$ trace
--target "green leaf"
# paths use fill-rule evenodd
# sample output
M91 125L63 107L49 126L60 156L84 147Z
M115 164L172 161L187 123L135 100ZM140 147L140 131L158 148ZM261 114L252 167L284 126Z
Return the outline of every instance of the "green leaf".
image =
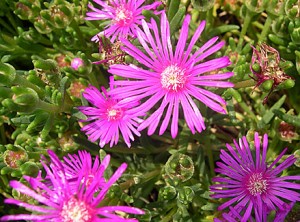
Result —
M167 16L169 21L171 21L175 15L178 10L179 10L180 0L170 0L170 1L167 12L168 12Z
M299 117L288 114L285 113L277 109L275 110L273 110L273 112L277 117L286 122L297 127L300 127L300 119Z
M181 22L185 14L186 10L186 8L184 7L181 8L180 7L171 21L170 24L170 35L173 35L179 28L181 24Z
M268 111L264 114L260 122L260 124L268 124L274 116L273 110L278 109L282 106L286 98L286 95L283 95Z

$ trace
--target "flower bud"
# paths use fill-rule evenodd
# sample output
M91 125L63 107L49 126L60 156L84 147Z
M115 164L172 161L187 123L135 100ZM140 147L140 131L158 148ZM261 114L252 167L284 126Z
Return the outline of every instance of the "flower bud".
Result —
M266 7L266 11L268 12L268 16L276 16L276 17L280 15L284 14L284 2L280 0L270 0Z
M266 7L269 2L269 0L244 0L244 3L248 10L252 12L253 13L257 14L262 12L264 11Z
M75 58L71 61L71 67L75 70L77 70L84 65L84 61L80 58L77 57Z
M7 144L7 149L4 153L3 158L5 165L10 168L15 169L19 168L20 165L28 160L28 155L24 149L18 146L14 146L10 144L8 146Z
M162 188L161 187L159 195L159 199L163 201L166 200L171 200L175 198L177 193L176 189L172 186L166 186Z
M25 20L31 20L38 16L40 11L40 1L20 1L16 3L15 4L15 8L14 12L20 19Z
M299 18L300 16L300 9L299 0L288 0L284 2L286 3L285 6L285 11L289 18L292 19Z
M48 34L52 32L52 29L47 22L47 20L42 18L43 17L39 16L37 17L36 17L34 22L34 26L39 33L44 34Z
M193 176L194 172L194 165L192 159L188 156L183 154L175 153L170 157L165 166L165 170L167 174L171 179L175 179L176 178L184 182L188 180Z
M178 200L182 203L186 205L187 205L192 202L193 199L195 195L195 192L189 187L185 186L185 187L182 188L184 189L179 190L178 195Z

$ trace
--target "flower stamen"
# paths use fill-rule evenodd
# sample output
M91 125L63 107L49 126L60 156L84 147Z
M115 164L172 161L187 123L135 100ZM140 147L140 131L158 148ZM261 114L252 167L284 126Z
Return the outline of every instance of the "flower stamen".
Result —
M120 109L109 108L108 110L107 108L107 117L108 121L115 120L116 120L120 119L123 115L123 111Z
M115 19L114 19L116 23L122 26L125 26L130 24L133 18L133 16L132 11L128 10L122 6L116 9L116 12Z
M80 222L90 222L93 216L92 211L89 205L87 205L84 201L80 201L73 197L68 200L69 201L64 202L60 216L61 216L61 221L64 222L71 222L75 221Z
M247 189L250 193L250 194L254 196L258 194L262 194L262 193L266 192L268 184L266 179L264 179L262 173L255 173L250 176L250 177L247 184Z
M161 74L161 83L163 88L173 91L177 91L183 88L186 81L185 71L180 68L176 65L171 65L164 69L164 70Z

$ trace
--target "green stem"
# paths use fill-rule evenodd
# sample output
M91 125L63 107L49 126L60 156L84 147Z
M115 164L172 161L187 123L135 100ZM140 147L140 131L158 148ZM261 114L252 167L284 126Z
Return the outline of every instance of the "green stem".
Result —
M259 35L258 43L260 43L264 41L266 37L266 36L268 33L273 20L272 16L270 15L268 15L263 28L260 37Z
M250 80L247 80L236 83L235 84L234 88L236 89L241 88L251 87L256 85L256 81L252 79L248 79Z
M213 156L211 142L210 138L208 137L209 138L205 140L205 145L208 158L209 164L211 175L213 178L215 175L214 159L214 157Z
M239 52L241 51L244 39L244 37L252 20L253 14L254 13L252 13L247 10L246 15L242 29L240 34L239 39L237 46L237 51Z
M38 105L39 108L49 112L52 113L56 113L60 112L60 107L56 105L45 102L41 100L40 101Z
M174 206L174 208L160 221L163 222L167 222L172 221L173 214L174 215L177 211L178 207L176 206Z

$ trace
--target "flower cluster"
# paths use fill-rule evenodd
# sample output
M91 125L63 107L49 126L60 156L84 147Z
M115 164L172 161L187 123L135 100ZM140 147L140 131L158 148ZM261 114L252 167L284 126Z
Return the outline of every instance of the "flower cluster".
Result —
M159 127L159 135L163 134L170 127L171 136L175 138L178 133L178 124L181 108L185 120L192 133L201 132L205 129L204 119L198 107L196 100L215 111L221 113L226 113L225 107L226 103L222 97L208 90L207 87L222 88L233 87L232 83L225 81L233 76L232 72L221 73L216 71L231 64L227 56L209 60L208 57L221 49L224 44L224 40L217 43L218 37L213 37L199 48L195 50L195 45L205 27L205 21L201 21L189 43L188 39L191 16L187 15L184 19L179 38L174 50L174 44L171 40L170 27L165 11L161 11L160 28L153 18L148 24L144 19L134 14L140 13L140 6L144 1L138 1L134 4L132 0L117 2L108 1L113 5L108 5L99 0L95 2L102 6L102 11L89 6L95 12L88 12L88 19L101 19L108 18L112 19L111 27L105 30L106 36L114 34L110 41L116 40L118 33L122 33L118 40L124 45L120 48L140 63L140 65L128 64L115 64L110 66L108 71L119 79L110 83L111 87L108 93L102 90L106 98L93 87L88 88L83 95L95 108L88 107L80 108L83 113L89 117L86 121L94 121L82 128L93 142L100 138L100 147L110 142L110 146L117 144L120 130L127 145L131 146L129 138L133 141L132 132L139 137L139 131L148 128L148 135L152 135ZM131 43L127 36L133 32L143 49ZM141 122L137 121L137 116L145 116L148 112L153 112ZM153 4L142 8L153 8L158 4ZM136 25L140 24L142 28Z
M253 216L257 222L265 222L270 212L275 211L276 213L275 221L282 221L290 210L296 201L300 201L300 193L293 190L300 190L300 184L294 181L300 181L300 176L280 176L284 170L293 165L296 160L295 156L291 155L276 166L286 152L287 148L282 151L272 164L268 165L267 160L268 138L266 133L261 144L258 133L255 133L254 142L254 151L255 155L253 155L250 146L245 137L239 140L239 144L234 140L235 150L231 145L227 144L228 153L222 149L220 157L223 162L217 162L217 167L216 172L224 175L224 177L218 176L212 180L217 183L211 186L211 191L215 193L211 197L218 198L228 198L230 199L218 207L218 210L230 209L229 213L224 213L223 217L225 221L246 221L251 220Z
M24 176L24 179L28 182L29 186L17 181L11 181L10 186L17 191L34 199L40 204L34 205L15 199L10 198L5 200L5 204L12 204L23 207L32 212L31 214L7 215L0 218L1 221L23 220L42 221L50 221L65 222L76 221L85 222L108 221L138 221L135 219L127 219L120 216L115 212L121 212L133 214L143 214L143 210L128 206L99 206L112 184L117 181L128 166L124 163L118 168L108 181L105 180L104 173L110 162L110 156L106 155L100 164L98 156L93 163L91 155L85 151L79 151L78 154L69 155L64 158L64 162L60 161L53 151L47 150L51 160L49 164L44 157L41 162L47 174L44 179L40 175L36 178Z

